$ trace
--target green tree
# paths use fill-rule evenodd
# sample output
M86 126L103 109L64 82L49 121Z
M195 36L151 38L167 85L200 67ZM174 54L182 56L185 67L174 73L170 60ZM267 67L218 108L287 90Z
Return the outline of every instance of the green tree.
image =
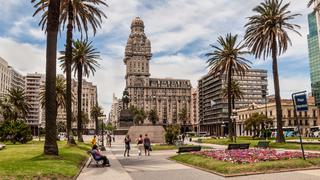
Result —
M17 120L15 121L5 121L0 127L0 141L11 141L14 145L17 142L24 144L32 140L32 136L30 127L23 121L21 120Z
M79 114L81 114L82 98L82 82L83 76L89 77L89 76L91 72L94 76L94 72L97 70L95 68L99 67L99 63L96 61L100 59L100 57L99 52L92 46L92 42L88 42L87 40L77 40L73 42L73 51L72 55L73 59L72 64L72 69L77 76L78 82L77 96L78 104L77 108L78 112L78 125L77 131L78 137L78 141L83 142L82 131L82 120L80 115ZM64 51L61 52L62 56L59 58L62 64L61 65L62 68L65 69L66 65L65 61L66 55Z
M103 115L102 108L100 106L96 105L97 106L92 107L91 112L90 111L91 116L95 121L95 127L96 125L95 134L98 134L98 126L99 128L98 123L98 118Z
M144 110L142 109L136 108L138 107L131 106L129 109L131 112L133 116L133 120L135 125L141 125L143 124L145 119L146 119L146 114Z
M65 108L66 104L66 93L67 95L66 86L66 82L64 78L60 76L57 76L56 81L56 105L57 111L60 108ZM42 91L40 93L40 98L41 104L44 108L45 104L45 87L42 87Z
M116 130L116 128L113 124L109 122L106 127L106 130L110 132L114 132L112 131Z
M75 27L81 34L85 33L87 38L87 33L90 26L95 34L97 29L101 27L102 18L107 18L105 14L100 8L100 6L108 6L103 0L61 0L60 23L64 30L65 26L67 29L65 55L66 53L65 74L66 72L67 86L66 111L67 117L67 124L68 144L75 144L72 134L71 130L72 112L72 99L71 78L72 52L73 28ZM48 0L32 0L33 3L37 3L33 6L37 9L34 15L38 14L39 12L43 12L41 20L39 24L41 24L43 29L46 25L47 19L48 18L47 14L48 5L50 1Z
M60 0L51 0L46 3L42 0L39 2L39 6L46 7L48 9L42 17L40 23L44 21L42 28L46 27L47 40L46 55L46 86L45 97L46 101L45 108L46 127L51 127L46 129L45 141L44 150L44 154L49 155L58 155L58 148L56 140L57 135L56 132L56 117L57 115L55 85L56 87L56 65L57 43L57 38L59 26L60 10ZM41 10L36 9L35 14ZM36 0L31 0L32 3L36 2ZM44 20L44 15L46 17Z
M152 123L154 126L159 120L159 118L156 110L154 109L153 109L149 111L148 114L148 118Z
M243 91L242 91L238 81L234 80L232 80L231 85L231 89L232 99L231 97L232 105L232 109L235 109L235 99L242 99L243 97L243 93L244 95ZM227 98L228 94L228 90L225 86L222 91L222 96L223 98Z
M244 124L245 126L245 130L253 130L254 133L253 138L258 137L261 130L260 127L264 124L270 124L272 123L272 119L268 118L267 117L266 115L257 113L253 113L249 118L245 120Z
M300 14L292 14L288 9L290 3L282 4L283 1L273 0L266 0L252 10L257 14L250 17L248 23L244 26L248 29L246 29L245 40L247 45L256 58L261 58L265 59L270 56L272 57L272 64L274 87L276 107L277 125L277 136L276 140L278 143L285 142L283 131L281 102L280 91L278 68L277 56L285 53L289 45L292 45L288 32L289 31L300 34L296 29L301 28L298 25L290 23L290 21Z
M174 143L178 138L179 133L180 135L180 126L178 125L169 125L166 127L165 138L166 142L169 144L174 144Z
M19 88L13 88L9 89L7 94L5 95L5 99L7 99L8 103L11 104L12 108L12 113L11 118L13 118L13 120L21 119L25 119L28 113L31 106L28 102L28 98L25 93L23 89Z
M214 51L206 54L209 58L207 62L213 76L220 75L220 76L224 74L227 82L228 116L228 123L229 139L233 142L233 136L234 132L231 118L232 108L231 100L232 96L232 92L231 88L233 75L236 74L242 77L250 67L247 63L252 63L244 58L245 55L250 53L244 50L245 46L240 42L239 44L237 41L237 35L228 34L225 38L221 36L219 37L217 42L219 46L211 45Z
M13 106L12 105L9 101L7 97L5 97L1 100L0 98L0 105L1 115L3 116L4 120L13 120L15 115Z

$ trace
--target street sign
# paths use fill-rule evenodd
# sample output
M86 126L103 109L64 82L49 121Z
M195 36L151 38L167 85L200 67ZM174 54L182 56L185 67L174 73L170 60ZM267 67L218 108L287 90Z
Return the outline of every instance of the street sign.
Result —
M294 100L296 107L296 111L300 112L301 111L308 111L308 107L307 98L306 94L299 94L301 95L296 95L294 96Z

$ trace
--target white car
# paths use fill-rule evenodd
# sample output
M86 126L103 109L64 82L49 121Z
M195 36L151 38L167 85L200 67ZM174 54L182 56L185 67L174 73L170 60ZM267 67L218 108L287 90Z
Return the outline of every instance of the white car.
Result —
M320 131L315 131L314 133L313 131L313 136L316 137L320 137Z

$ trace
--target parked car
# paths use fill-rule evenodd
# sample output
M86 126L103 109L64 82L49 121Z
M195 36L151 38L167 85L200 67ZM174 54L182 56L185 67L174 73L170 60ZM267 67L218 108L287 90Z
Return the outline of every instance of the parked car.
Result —
M320 137L320 131L316 131L314 132L313 133L313 137Z

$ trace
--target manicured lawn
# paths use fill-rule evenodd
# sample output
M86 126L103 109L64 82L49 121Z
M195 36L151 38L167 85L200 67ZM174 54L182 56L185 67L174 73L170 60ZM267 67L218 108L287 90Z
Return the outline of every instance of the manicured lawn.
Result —
M47 177L55 179L70 179L77 174L82 163L88 156L86 152L90 149L90 146L86 144L82 144L78 143L78 146L67 146L65 142L58 142L59 150L59 157L47 156L43 155L43 142L33 141L27 144L21 144L13 145L8 144L5 149L0 151L0 177L3 179L30 179L33 177Z
M235 163L221 161L199 155L187 154L182 154L171 157L171 159L176 161L206 169L219 173L226 175L231 175L243 173L254 173L267 172L284 170L289 169L305 168L312 167L320 167L320 158L307 159L306 161L299 159L295 159L275 161L269 161L250 164L233 164Z
M270 142L270 147L273 148L295 149L300 149L300 144L292 143L280 143ZM212 144L227 145L231 143L233 143L228 140L228 138L215 139L211 138L212 139L203 139L202 142L205 143ZM260 141L263 141L260 139L254 139L253 141L252 137L237 137L237 143L250 143L250 146L253 147ZM320 150L320 146L319 144L315 145L311 144L304 144L304 148L307 150ZM319 138L304 138L309 140L311 139L315 139L317 140ZM298 138L287 138L287 140L289 140L296 139ZM271 139L270 141L274 140L275 139Z

